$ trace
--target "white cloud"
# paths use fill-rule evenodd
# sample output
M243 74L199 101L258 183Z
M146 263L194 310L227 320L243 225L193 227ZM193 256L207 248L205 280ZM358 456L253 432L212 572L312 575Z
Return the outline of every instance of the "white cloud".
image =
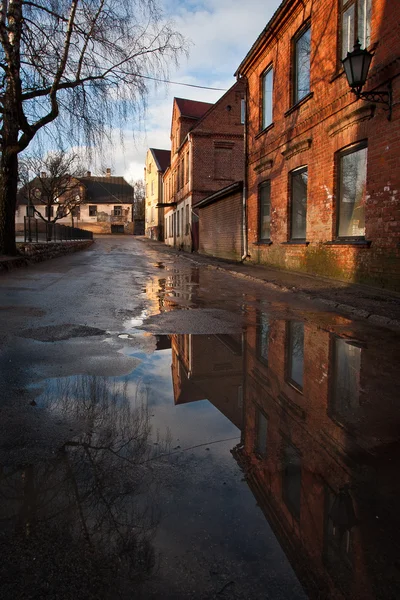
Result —
M281 0L188 0L184 2L175 0L163 0L164 7L168 15L174 20L176 28L191 41L189 60L183 59L179 68L170 70L170 80L199 85L228 89L235 82L233 74L248 51L279 5ZM99 172L102 167L110 166L116 175L124 175L128 180L142 178L147 147L170 148L169 140L173 98L175 96L210 102L215 102L224 92L185 87L172 84L166 85L160 84L150 92L144 123L127 123L122 144L118 132L114 132L112 149L106 144L102 149L102 156L97 156L90 168Z

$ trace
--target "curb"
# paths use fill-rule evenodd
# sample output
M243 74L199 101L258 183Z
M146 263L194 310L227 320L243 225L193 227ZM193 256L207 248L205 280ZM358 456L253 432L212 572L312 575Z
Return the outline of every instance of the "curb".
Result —
M180 252L173 249L164 250L164 246L161 241L158 249L155 241L145 239L140 240L144 242L155 242L156 249L175 256L181 257L197 266L202 266L214 270L218 270L240 278L246 279L269 287L277 291L295 293L305 300L326 305L330 310L340 312L352 317L362 319L375 325L396 330L400 330L400 321L396 319L391 319L380 314L374 313L370 313L366 310L351 305L338 302L321 297L315 296L311 296L300 289L296 287L289 287L270 282L245 273L239 272L231 268L199 261L183 252Z

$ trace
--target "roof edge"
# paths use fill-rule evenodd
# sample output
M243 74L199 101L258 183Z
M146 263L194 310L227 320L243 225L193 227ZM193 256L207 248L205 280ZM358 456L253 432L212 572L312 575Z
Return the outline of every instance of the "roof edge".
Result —
M243 189L243 181L241 180L235 182L216 192L205 198L192 207L195 208L203 208L228 196L234 193Z

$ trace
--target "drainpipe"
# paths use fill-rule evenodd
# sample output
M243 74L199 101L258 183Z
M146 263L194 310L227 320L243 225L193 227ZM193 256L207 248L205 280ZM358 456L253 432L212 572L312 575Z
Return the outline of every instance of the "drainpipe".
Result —
M245 80L245 112L244 135L244 167L243 190L242 219L243 252L241 259L242 262L247 258L248 254L247 224L247 186L248 156L248 152L247 133L248 111L248 82L247 77L242 76Z

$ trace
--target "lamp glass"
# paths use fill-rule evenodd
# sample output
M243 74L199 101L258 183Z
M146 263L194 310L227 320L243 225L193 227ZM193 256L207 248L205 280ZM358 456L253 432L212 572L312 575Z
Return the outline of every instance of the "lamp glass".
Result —
M346 58L342 60L343 65L349 85L352 88L361 89L365 84L367 77L373 54L364 49L362 51L359 42L354 45L354 49L352 52L348 52Z

